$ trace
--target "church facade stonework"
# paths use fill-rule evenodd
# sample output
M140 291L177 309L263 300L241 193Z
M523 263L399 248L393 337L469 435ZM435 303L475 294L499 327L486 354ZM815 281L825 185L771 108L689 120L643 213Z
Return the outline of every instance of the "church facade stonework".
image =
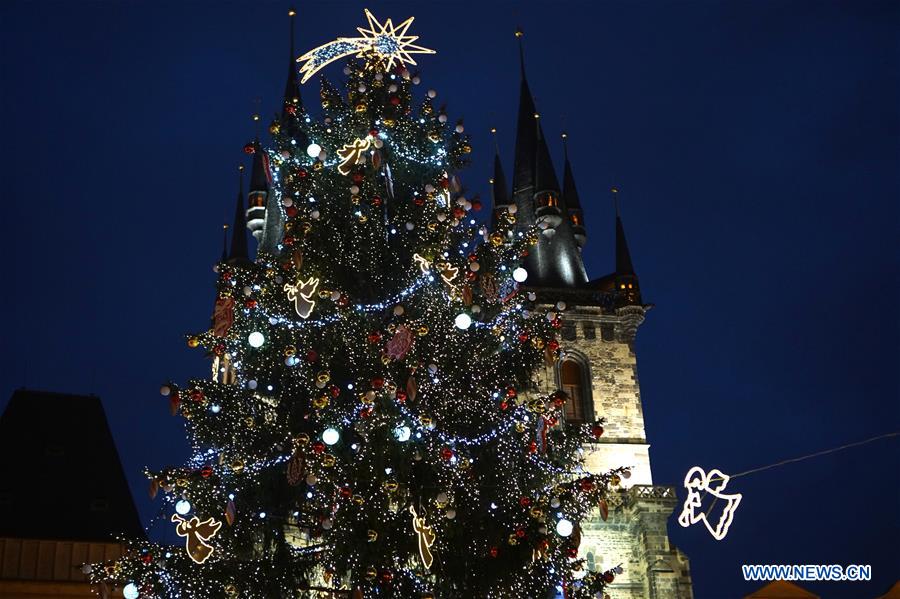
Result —
M602 571L621 566L623 571L610 586L610 596L619 599L691 599L692 591L688 558L668 541L667 524L677 503L674 487L653 484L633 342L637 327L642 323L648 306L628 306L606 311L600 306L591 305L590 295L557 292L567 304L565 309L561 360L552 366L546 366L537 382L538 391L545 393L566 388L572 399L587 402L591 417L606 419L604 434L597 443L585 448L586 470L599 473L618 467L631 467L631 473L610 496L608 518L604 521L598 511L582 528L582 538L579 556L585 559L589 570ZM575 387L565 379L568 362L574 362L579 371L582 387ZM542 294L549 300L553 292L545 289ZM542 306L547 310L557 309L555 303ZM573 300L587 303L571 305Z

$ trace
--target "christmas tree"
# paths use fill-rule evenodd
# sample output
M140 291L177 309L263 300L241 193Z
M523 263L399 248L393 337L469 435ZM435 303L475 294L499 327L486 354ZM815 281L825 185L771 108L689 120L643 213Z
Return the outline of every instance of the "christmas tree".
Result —
M392 597L553 597L561 587L567 597L596 597L615 572L588 573L577 556L581 521L597 508L604 509L607 490L624 471L588 475L581 467L582 447L602 435L602 422L574 426L560 422L565 393L543 396L531 391L535 368L558 357L562 309L540 310L523 284L528 274L521 265L538 232L516 230L515 205L497 214L493 231L478 223L479 200L467 198L458 177L471 149L461 121L454 124L434 102L435 92L413 94L421 78L408 70L414 53L430 53L406 33L411 22L381 24L367 11L369 29L360 28L362 38L341 38L301 57L305 80L331 61L349 56L343 91L322 79L320 114L312 115L295 94L270 127L273 147L247 146L268 177L270 201L258 206L266 220L257 260L227 259L218 265L217 300L211 329L188 338L188 345L207 349L215 360L215 379L165 385L174 412L183 417L194 454L184 466L149 472L152 494L163 498L165 515L185 544L181 548L136 541L120 560L93 569L95 583L123 585L125 597Z

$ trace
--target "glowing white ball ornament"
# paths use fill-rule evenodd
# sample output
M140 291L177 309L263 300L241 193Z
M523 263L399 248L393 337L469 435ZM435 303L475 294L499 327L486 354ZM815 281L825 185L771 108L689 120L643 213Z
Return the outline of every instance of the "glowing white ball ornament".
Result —
M322 150L321 146L312 142L306 149L307 155L311 158L317 158Z
M123 597L126 599L137 599L139 596L139 590L136 584L131 582L124 586L123 591Z
M261 332L255 331L249 334L248 338L248 342L251 347L258 348L264 344L265 338Z
M400 442L405 442L409 440L411 436L411 430L409 426L402 425L395 428L393 432L396 439Z
M330 446L334 445L338 442L340 438L340 434L338 430L332 427L329 427L324 430L322 434L322 440L325 444Z
M189 501L185 499L181 499L175 503L175 510L178 514L183 516L187 514L191 511L191 505Z
M567 519L563 518L558 521L556 526L556 530L559 535L563 537L568 537L572 534L574 527L572 522Z
M456 317L454 322L456 327L462 330L466 330L470 327L472 323L472 319L468 314L464 313L459 313Z
M528 273L526 269L522 267L517 267L513 272L513 279L517 282L521 283L525 281L528 277Z

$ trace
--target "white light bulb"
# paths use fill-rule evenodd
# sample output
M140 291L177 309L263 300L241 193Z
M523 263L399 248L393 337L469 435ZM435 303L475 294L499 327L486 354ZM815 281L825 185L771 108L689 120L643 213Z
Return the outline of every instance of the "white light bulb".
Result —
M464 330L469 328L472 323L472 319L467 313L461 313L455 317L455 326L460 329Z
M403 425L394 428L394 435L396 439L400 442L405 442L409 440L411 436L411 431L410 427Z
M248 337L248 342L251 347L258 348L262 346L265 341L264 335L261 332L255 331L250 333Z
M340 437L339 431L335 428L329 427L324 430L322 434L322 440L325 444L330 446L335 444L339 441Z
M513 272L513 276L514 280L520 283L524 282L528 278L528 274L527 270L521 267L517 267Z
M137 599L139 596L139 592L138 587L132 582L125 585L123 589L123 597L126 599Z
M571 535L573 531L573 526L572 522L564 518L563 518L558 521L556 526L556 530L559 535L563 537L567 537Z
M175 503L175 511L180 515L184 515L188 514L191 510L191 505L189 501L185 499L182 499Z
M317 158L322 149L318 144L312 143L306 148L307 155L311 158Z

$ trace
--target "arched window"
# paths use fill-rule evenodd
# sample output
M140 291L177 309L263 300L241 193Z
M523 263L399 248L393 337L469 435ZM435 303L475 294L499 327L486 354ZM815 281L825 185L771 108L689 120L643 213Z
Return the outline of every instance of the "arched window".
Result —
M564 407L564 414L565 422L571 424L581 424L587 421L590 416L587 407L587 402L589 398L589 389L586 389L587 378L581 364L578 360L567 357L562 362L559 369L560 387L569 397Z

